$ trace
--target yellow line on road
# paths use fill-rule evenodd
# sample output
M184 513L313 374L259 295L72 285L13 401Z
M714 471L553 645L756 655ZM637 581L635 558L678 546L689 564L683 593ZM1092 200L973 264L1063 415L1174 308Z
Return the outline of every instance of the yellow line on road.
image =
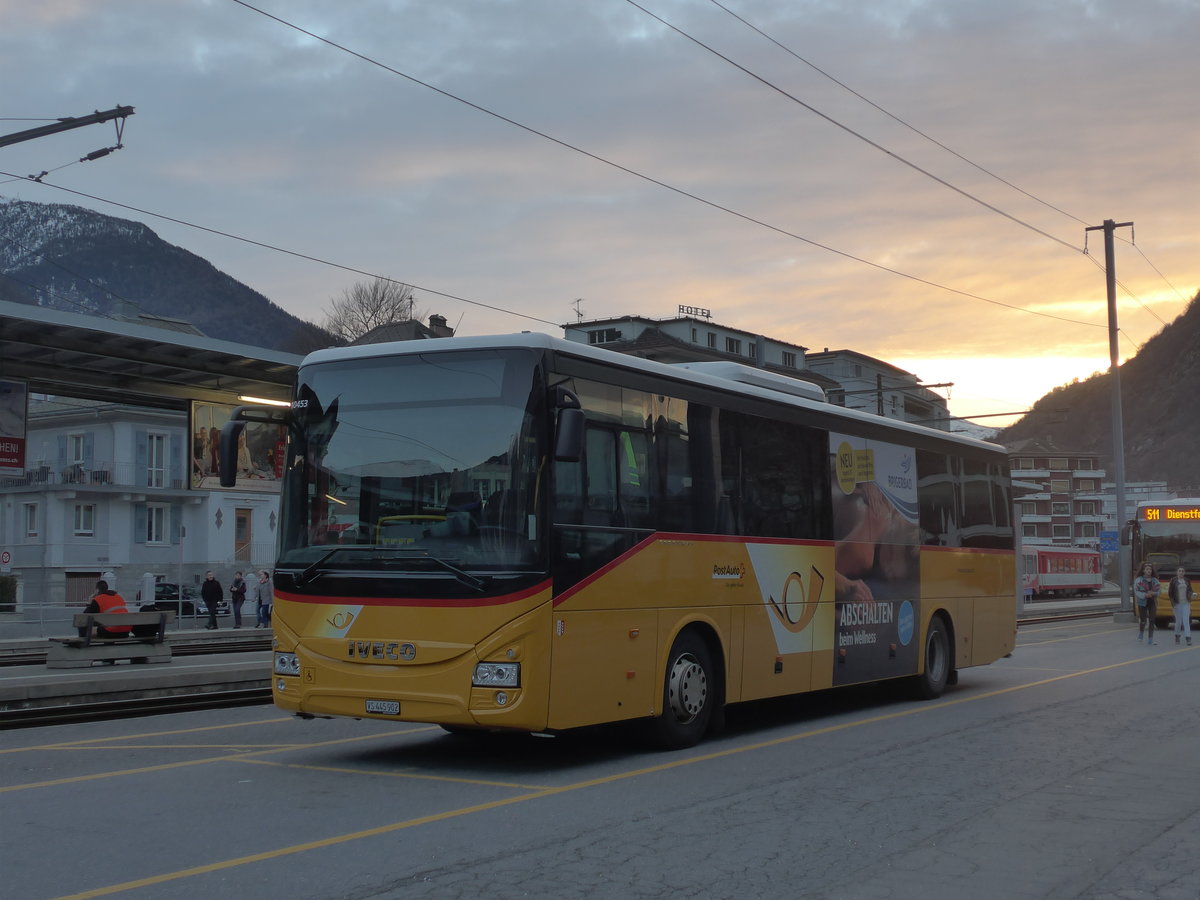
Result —
M819 736L986 699L1079 677L1118 669L1167 654L1152 656L1110 664L953 700L915 706L893 712L805 731L796 734L684 758L562 786L538 790L512 797L447 811L335 836L117 884L56 898L56 900L86 900L191 877L230 869L256 862L270 860L396 832L433 823L608 784L754 751L783 745Z
M291 721L295 718L290 715L257 721L233 723L145 733L140 734L99 737L42 745L36 745L0 750L0 754L7 754L65 748L86 747L99 743L202 732L269 724Z
M102 772L46 781L0 787L0 794L24 790L49 787L108 778L135 775L183 767L231 761L241 761L255 756L281 752L289 752L410 734L433 730L435 726L417 726L382 733L304 744L278 746L265 750L256 750L197 759L122 770Z
M243 761L253 764L287 768L358 775L365 775L373 777L383 776L421 780L426 780L526 790L548 790L549 786L435 775L416 772L377 770L370 770L280 762L275 760L247 759Z

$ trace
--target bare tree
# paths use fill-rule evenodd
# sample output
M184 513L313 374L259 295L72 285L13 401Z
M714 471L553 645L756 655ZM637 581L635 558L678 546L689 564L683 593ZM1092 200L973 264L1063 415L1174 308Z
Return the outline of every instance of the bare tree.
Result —
M323 328L345 342L351 342L378 326L415 319L413 291L411 286L385 278L377 278L369 282L358 282L344 291L340 297L333 298Z

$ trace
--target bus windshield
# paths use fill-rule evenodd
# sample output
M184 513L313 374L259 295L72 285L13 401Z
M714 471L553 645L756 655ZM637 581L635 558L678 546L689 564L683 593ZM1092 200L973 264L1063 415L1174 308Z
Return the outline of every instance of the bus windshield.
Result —
M454 573L467 580L466 571L527 572L544 565L541 549L543 533L536 504L543 449L538 427L544 394L537 355L527 350L491 350L433 354L412 353L309 364L300 370L294 404L295 422L284 476L280 565L311 575L322 569Z

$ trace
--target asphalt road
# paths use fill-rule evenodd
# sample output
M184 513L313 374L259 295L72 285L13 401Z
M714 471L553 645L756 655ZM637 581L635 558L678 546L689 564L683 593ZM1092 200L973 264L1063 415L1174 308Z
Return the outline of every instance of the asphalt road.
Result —
M918 898L1190 898L1200 897L1200 648L1177 648L1166 634L1156 648L1138 644L1131 627L1092 621L1024 626L1013 658L970 671L939 702L913 702L892 689L849 690L733 709L725 733L688 752L656 753L637 748L623 730L602 730L555 738L516 736L451 737L430 726L337 720L302 722L266 706L0 733L0 869L5 897L255 898L288 900L436 898Z

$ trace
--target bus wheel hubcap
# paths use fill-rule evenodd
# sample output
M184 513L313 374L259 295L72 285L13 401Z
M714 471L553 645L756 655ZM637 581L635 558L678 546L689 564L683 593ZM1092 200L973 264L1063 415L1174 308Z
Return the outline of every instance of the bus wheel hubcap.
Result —
M704 669L696 658L690 654L682 654L676 660L671 671L669 681L669 700L671 711L678 721L685 724L693 720L704 707L707 694L707 677Z

